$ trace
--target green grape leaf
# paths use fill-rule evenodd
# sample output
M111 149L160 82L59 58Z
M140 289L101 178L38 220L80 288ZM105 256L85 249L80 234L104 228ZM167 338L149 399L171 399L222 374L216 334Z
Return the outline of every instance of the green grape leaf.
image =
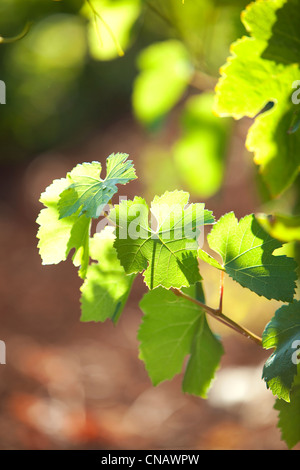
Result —
M288 402L290 401L290 392L294 378L297 373L297 347L300 343L300 301L296 301L290 304L282 306L276 311L275 315L268 324L265 329L262 337L263 345L265 349L275 348L275 350L265 363L263 370L263 378L268 386L277 397Z
M266 298L290 302L292 301L294 296L297 276L295 270L297 266L295 260L284 255L280 256L273 255L274 251L282 246L281 242L273 238L267 233L263 229L252 214L244 217L239 222L232 211L222 217L213 227L207 238L210 248L216 252L222 257L223 263L226 273L241 285Z
M85 163L77 165L67 176L70 185L61 193L59 203L59 212L61 218L67 217L79 211L79 216L84 214L89 218L98 218L104 208L118 190L116 185L128 183L136 178L135 172L131 160L127 160L128 155L123 153L112 154L107 158L106 165L107 171L105 180L100 179L101 165L99 162Z
M281 430L281 434L282 438L286 443L289 449L292 449L296 444L300 442L300 423L299 419L300 413L300 370L295 378L290 395L290 403L280 399L277 399L273 409L279 411L279 419L278 426Z
M223 271L226 271L224 267L213 257L203 250L201 249L198 250L198 255L199 259L216 268Z
M79 216L79 212L60 220L59 210L58 206L60 193L66 189L69 183L66 177L53 182L45 191L41 196L40 201L47 207L41 210L37 220L39 227L37 235L39 252L44 265L57 264L62 261L66 260L71 250L75 249L72 259L75 266L80 266L79 275L83 278L85 277L87 268L89 261L89 247L90 225L90 219L84 216Z
M106 227L102 232L96 233L90 241L90 255L92 259L97 261L97 263L93 263L88 266L86 278L81 288L81 322L87 322L91 321L98 322L103 322L109 318L116 324L126 303L135 275L126 275L117 257L113 243L115 238L110 227Z
M294 181L299 171L300 163L300 132L289 132L297 109L292 100L293 84L300 77L299 56L298 52L299 44L299 4L294 19L284 17L281 13L291 2L286 3L286 0L267 0L251 3L242 15L242 20L251 37L246 36L231 45L231 54L226 64L221 70L221 77L216 88L216 99L214 109L219 116L231 116L237 119L245 117L256 118L248 133L246 143L247 149L254 153L254 159L267 186L272 197L277 196L287 189ZM291 44L297 45L297 63L283 64L281 59L286 50L290 48ZM274 56L274 42L280 42L282 46L278 58ZM268 103L275 104L266 111L262 113ZM286 56L291 61L291 53ZM295 20L298 28L293 27Z
M160 286L167 288L188 286L195 283L201 279L197 258L198 239L201 232L199 228L215 222L211 212L204 209L204 204L200 203L188 205L189 194L183 191L165 192L161 197L156 196L151 204L151 222L149 227L149 209L144 199L136 198L132 201L123 201L111 211L110 218L116 225L116 240L114 245L121 263L128 274L133 273L144 272L144 280L150 289Z
M295 216L283 214L275 214L271 216L268 216L264 214L258 214L257 219L264 229L267 232L273 237L285 243L297 241L300 242L300 216Z
M194 337L190 356L185 371L182 386L183 391L187 393L192 394L206 398L216 371L219 367L220 361L224 351L222 344L217 336L213 334L209 326L205 312L202 310L201 324ZM182 290L184 293L197 300L205 304L205 298L202 281Z
M174 40L170 40L150 45L141 52L139 56L137 65L140 71L134 83L133 94L132 100L134 113L139 120L146 125L150 125L156 121L164 117L167 112L176 104L183 94L188 85L193 72L188 53L181 42Z
M140 358L144 361L146 369L153 384L156 385L163 381L172 379L177 374L182 372L185 357L190 356L184 375L182 387L185 392L205 398L220 361L223 351L222 345L210 330L205 314L199 307L188 300L175 295L174 293L160 287L147 293L140 302L140 306L144 313L143 319L138 334L138 338L140 342Z
M268 41L268 44L262 56L267 59L286 64L299 63L300 24L300 17L299 0L288 0L280 9L276 11L276 20L272 28L272 34Z

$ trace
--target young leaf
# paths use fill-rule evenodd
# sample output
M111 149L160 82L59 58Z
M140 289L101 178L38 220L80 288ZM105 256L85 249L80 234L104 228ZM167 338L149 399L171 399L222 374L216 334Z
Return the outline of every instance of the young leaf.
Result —
M283 400L277 399L273 409L279 410L279 419L278 426L281 430L282 439L286 442L287 446L291 449L300 441L300 423L299 419L300 413L300 370L295 378L292 389L290 395L290 402L288 403Z
M101 165L99 162L85 163L77 165L67 176L69 183L69 187L60 194L59 207L60 218L67 217L79 211L79 215L85 214L89 218L98 218L104 207L118 190L116 185L128 183L136 178L135 171L131 161L127 159L129 155L122 153L112 154L107 158L106 166L107 170L105 180L100 179Z
M203 261L219 270L225 271L225 268L213 257L200 248L198 251L198 255L199 259L203 260Z
M183 381L183 391L205 398L210 385L223 353L223 349L219 341L213 334L208 325L205 314L198 306L187 300L177 296L172 292L160 287L152 291L149 291L142 299L140 306L144 313L138 336L140 343L140 357L143 361L153 384L156 385L165 380L169 380L182 371L185 358L190 355Z
M197 255L197 242L201 226L215 222L211 212L204 210L204 204L192 204L187 207L189 194L183 191L165 192L161 197L155 197L151 205L152 223L149 227L149 210L145 200L136 197L133 201L123 201L111 211L110 218L116 223L116 233L117 237L114 245L117 250L118 256L126 272L131 273L144 272L144 278L148 287L152 289L161 285L166 288L188 286L195 283L201 279L198 266Z
M98 261L88 266L86 278L81 288L81 311L82 309L81 321L85 322L89 321L102 322L110 318L115 324L124 309L135 275L126 275L117 257L116 252L113 246L114 238L110 227L106 227L103 231L94 235L90 242L90 254L91 258Z
M43 264L56 264L67 259L69 252L74 248L75 252L72 258L74 265L80 267L79 274L84 279L89 261L89 243L91 218L99 216L103 208L117 190L117 184L124 184L136 178L131 161L127 161L128 154L111 154L107 160L107 175L104 181L100 179L101 166L100 162L85 163L78 165L64 178L54 181L41 196L40 201L47 207L38 214L37 222L40 226L37 235L39 239L38 247Z
M269 234L266 233L256 220L253 214L245 216L239 222L232 211L222 217L214 226L207 238L210 247L222 257L223 265L227 274L244 287L248 288L254 292L269 299L273 299L290 302L292 301L294 296L297 276L295 270L297 266L295 260L286 256L277 256L273 255L273 251L282 246L281 242L272 238Z
M269 189L272 196L277 196L289 187L294 181L299 171L300 161L300 132L288 133L295 110L295 105L292 101L293 83L299 79L300 71L298 50L300 37L299 32L299 7L298 2L282 0L266 0L251 3L243 13L242 20L251 37L246 36L232 44L231 51L232 55L228 59L227 63L221 70L222 75L216 88L215 112L221 116L232 116L238 120L245 116L256 119L249 131L246 142L247 148L254 153L254 161L259 166L263 178ZM261 112L270 101L275 104L268 112ZM275 42L281 45L278 56L273 46ZM282 57L285 53L288 60L288 65L282 63Z
M59 180L55 180L45 191L41 196L40 200L47 208L42 209L36 221L40 226L37 234L39 251L43 265L56 264L67 259L69 253L74 247L75 251L72 259L75 266L80 266L79 274L83 279L85 276L89 260L90 219L84 216L79 216L79 212L60 220L58 205L60 193L68 186L68 180L64 178Z
M290 304L282 306L276 311L275 315L265 328L262 339L264 349L276 348L274 352L265 363L263 370L263 377L267 385L277 397L288 402L290 401L290 392L294 378L297 373L297 362L295 359L295 346L300 338L300 301L296 301Z

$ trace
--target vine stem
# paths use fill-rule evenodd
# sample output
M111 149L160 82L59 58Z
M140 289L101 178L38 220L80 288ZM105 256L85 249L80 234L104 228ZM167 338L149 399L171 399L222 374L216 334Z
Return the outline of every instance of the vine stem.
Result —
M233 320L228 317L224 314L218 309L212 308L198 300L191 297L178 289L172 288L172 292L176 295L185 299L195 304L200 308L204 310L208 314L218 321L224 324L235 331L241 334L245 337L253 341L260 346L262 346L262 338L261 338L246 328L240 325Z
M92 3L91 0L86 0L86 2L90 8L92 12L94 17L94 21L96 32L98 36L100 42L102 45L102 41L100 33L98 27L97 23L97 19L101 20L100 21L104 26L108 32L112 39L116 48L117 52L120 57L124 56L124 52L119 42L114 33L110 27L108 23L107 23L96 9Z
M1 36L0 37L0 44L6 44L13 43L21 39L26 36L29 31L31 26L31 22L27 22L22 32L15 36L10 38L5 38Z
M221 314L223 307L223 302L224 284L224 271L221 271L220 288L220 295L219 306L218 310Z
M151 10L157 15L171 27L174 28L174 25L169 18L166 17L156 6L149 2L149 0L146 0L146 4L150 10Z

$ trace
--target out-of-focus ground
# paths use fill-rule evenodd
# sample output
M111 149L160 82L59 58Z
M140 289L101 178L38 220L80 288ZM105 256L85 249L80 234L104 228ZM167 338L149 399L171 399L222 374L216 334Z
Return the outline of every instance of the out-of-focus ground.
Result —
M120 121L101 133L89 136L84 144L73 149L60 149L44 155L39 155L30 163L1 169L0 238L0 298L1 320L0 339L5 341L7 350L7 365L0 365L0 449L286 449L277 426L277 412L273 411L274 398L261 379L262 365L270 353L262 350L254 343L211 322L211 326L223 337L225 354L207 400L185 395L181 391L181 376L153 388L139 358L136 334L142 314L137 305L146 289L141 278L137 280L127 306L117 327L110 324L80 323L79 289L81 282L74 267L68 262L55 266L42 266L37 248L35 220L41 207L38 201L40 193L56 178L62 177L78 162L104 159L112 152L128 152L135 163L139 180L126 186L126 194L130 197L136 194L151 197L151 181L160 170L160 163L155 161L155 151L152 157L143 153L146 143L148 150L151 140L129 118ZM238 128L229 161L227 182L221 194L207 202L207 207L213 210L217 218L228 210L234 210L239 217L257 209L257 198L248 179L252 177L251 157L243 159L243 128ZM278 304L261 299L226 279L225 285L224 312L260 335ZM201 266L208 303L218 305L218 274L208 267ZM172 138L172 131L167 129L161 139L166 146Z

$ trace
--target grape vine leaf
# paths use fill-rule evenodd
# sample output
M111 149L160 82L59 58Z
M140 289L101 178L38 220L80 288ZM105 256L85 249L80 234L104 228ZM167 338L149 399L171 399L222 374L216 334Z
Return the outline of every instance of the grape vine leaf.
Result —
M204 209L204 204L200 203L188 205L189 194L183 191L165 192L162 196L156 196L151 204L151 212L152 220L149 227L149 209L144 199L136 197L133 201L123 201L111 211L110 218L116 226L116 239L114 244L121 262L127 274L133 273L144 272L144 280L149 288L153 289L161 285L166 288L188 286L201 280L197 258L198 238L204 225L215 223L211 212Z
M274 407L279 413L279 419L278 426L281 430L281 434L282 438L286 443L289 449L292 449L300 440L300 424L299 420L300 412L300 372L298 369L298 373L295 378L290 395L290 403L280 399L277 399Z
M184 392L196 395L205 398L220 361L223 351L221 343L211 331L206 319L204 311L188 300L175 295L172 291L160 287L147 293L140 302L140 306L144 313L143 319L137 335L140 342L140 357L143 361L152 382L155 386L163 381L171 379L182 371L185 358L190 355L184 375L182 386Z
M287 20L286 14L281 15L281 8L289 8L289 3L292 10L296 3L283 0L263 0L265 1L252 2L242 14L242 20L250 36L245 36L231 45L231 54L225 66L221 68L221 76L216 88L216 97L214 109L219 116L231 116L237 119L245 117L256 118L247 135L246 146L250 152L254 152L254 159L267 186L272 197L278 196L293 183L299 171L300 163L300 132L289 132L297 108L292 101L293 83L300 77L299 56L298 52L300 36L299 32L300 18L298 1L295 15ZM289 64L282 63L282 55L291 47L291 42L297 46L297 54L287 54ZM279 57L274 55L274 45L280 43ZM274 104L267 112L261 112L269 102Z
M41 195L40 200L46 208L42 209L39 214L37 220L39 227L37 237L39 239L38 246L43 265L57 264L62 261L66 260L71 250L75 249L72 259L75 266L80 266L79 275L84 278L86 274L89 258L90 219L82 215L80 217L78 211L71 216L60 219L58 204L60 193L67 188L69 181L65 178L56 180L46 188L45 192Z
M272 28L272 33L268 41L268 44L262 55L264 58L285 64L299 63L300 22L299 0L289 0L284 3L282 7L276 11L276 20ZM288 32L291 34L286 34Z
M96 233L90 241L90 255L92 259L97 261L88 266L85 280L81 288L81 322L87 322L91 321L98 322L103 322L110 318L115 324L118 321L126 303L135 275L126 275L117 257L113 244L115 237L112 232L112 227L106 227L102 232Z
M207 238L210 248L216 252L222 257L223 263L226 273L241 285L264 297L288 302L292 302L295 292L297 275L295 270L297 265L294 259L284 255L278 256L273 255L274 251L282 246L281 242L271 237L260 225L253 214L247 215L238 222L233 212L230 212L221 217L212 229ZM214 267L218 267L216 263Z
M106 164L106 179L101 179L100 176L102 165L98 162L78 164L67 176L70 185L61 193L58 206L59 208L60 218L67 217L75 213L84 214L89 218L98 218L104 208L118 190L116 185L128 183L136 178L135 171L131 160L127 160L128 155L124 153L111 154L107 159Z
M264 349L276 348L265 364L263 370L263 378L268 386L277 397L288 402L290 401L290 392L297 370L297 361L293 360L293 355L295 351L294 346L300 337L300 300L281 307L276 311L274 316L265 328L262 339Z

